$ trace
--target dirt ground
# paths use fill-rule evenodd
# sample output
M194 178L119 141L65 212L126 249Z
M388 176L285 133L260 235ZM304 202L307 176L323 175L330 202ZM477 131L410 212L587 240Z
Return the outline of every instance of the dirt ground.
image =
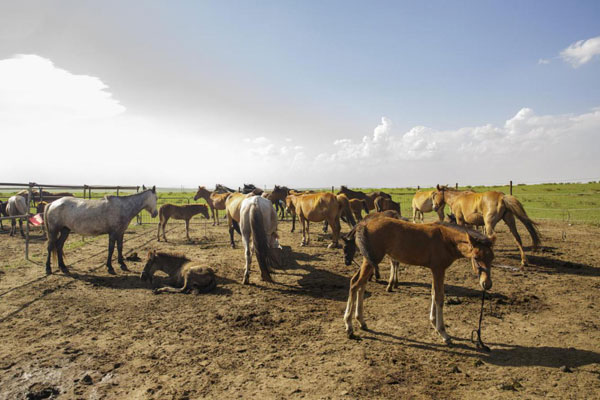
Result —
M600 228L582 225L568 226L563 223L542 222L543 249L530 257L530 265L523 273L507 267L519 266L518 251L504 224L499 224L495 265L491 304L486 303L482 336L492 353L481 352L469 339L478 322L480 300L477 280L467 260L459 260L447 271L445 321L454 343L450 348L435 334L428 320L431 273L423 267L403 266L400 287L392 293L385 292L385 282L371 282L367 287L365 317L371 331L357 331L363 340L348 340L342 322L350 277L356 268L344 266L341 250L326 249L328 236L317 232L319 226L312 224L312 241L309 247L300 247L300 233L290 233L290 222L280 223L281 242L284 247L285 267L273 275L275 284L262 283L255 259L249 286L241 286L244 262L239 235L237 249L230 249L225 223L215 228L203 222L192 225L193 243L186 243L183 222L171 221L168 226L169 243L157 243L155 226L136 227L126 234L125 253L137 252L143 259L148 248L179 252L205 263L218 273L218 287L213 293L197 295L170 294L154 295L149 285L138 279L144 262L129 262L130 273L117 270L118 276L107 275L105 265L107 237L81 239L77 234L67 240L66 260L73 274L56 273L47 277L44 272L45 249L40 231L31 246L32 262L23 260L24 240L1 232L0 241L0 399L71 398L99 399L294 398L441 398L532 398L587 399L600 397L600 306L597 301L600 288ZM382 274L386 280L388 261L383 261ZM518 227L529 244L524 227Z

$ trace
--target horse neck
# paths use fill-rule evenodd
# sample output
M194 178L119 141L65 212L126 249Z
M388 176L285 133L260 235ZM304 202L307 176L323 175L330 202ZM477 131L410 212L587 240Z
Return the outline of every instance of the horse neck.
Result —
M444 193L444 199L447 204L451 206L453 206L452 205L458 196L459 196L464 193L460 191L448 190L446 190Z
M212 201L210 198L210 197L215 191L212 192L207 189L204 189L204 191L202 191L199 197L203 198L208 204L212 203Z
M469 248L469 244L465 237L465 233L452 228L441 226L442 234L446 241L450 242L448 247L454 259L467 258L472 257L468 250Z
M127 215L130 219L141 211L146 206L146 202L148 198L150 191L146 191L141 193L125 197L116 197L120 200L128 203L129 207L126 211Z

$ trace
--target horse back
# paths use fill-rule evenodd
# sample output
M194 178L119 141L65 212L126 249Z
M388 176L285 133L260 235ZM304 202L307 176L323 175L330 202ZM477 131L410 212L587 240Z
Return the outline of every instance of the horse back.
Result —
M322 221L328 218L328 217L339 216L339 212L340 208L337 196L328 192L324 192L322 193L317 193L300 196L297 200L296 211L309 221L316 222Z

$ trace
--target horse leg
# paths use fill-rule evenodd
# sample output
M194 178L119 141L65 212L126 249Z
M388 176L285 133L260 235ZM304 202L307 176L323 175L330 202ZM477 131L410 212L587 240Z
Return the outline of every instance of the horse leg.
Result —
M253 251L251 249L250 245L249 240L244 237L243 236L243 240L245 249L245 269L244 276L242 282L242 284L246 285L249 284L250 268L251 263L252 259L252 255Z
M107 266L108 273L114 275L116 274L112 265L112 258L114 250L116 239L113 234L109 234L109 238L108 255L106 264Z
M211 210L213 219L213 226L217 225L218 223L218 214L215 213L215 209L212 205L211 208L210 206Z
M328 228L328 224L329 225L327 220L325 220L323 226L323 233L327 233Z
M25 237L23 230L22 224L23 226L23 220L21 219L19 219L19 226L20 232L22 237Z
M16 229L16 222L14 218L12 219L11 220L11 228L9 236L14 236Z
M123 244L124 232L117 236L116 243L117 241L118 261L120 268L124 271L129 271L124 261L123 254Z
M189 219L187 219L185 220L186 232L186 236L188 241L191 241L191 239L189 235Z
M504 215L503 219L505 223L508 227L515 240L521 256L521 269L528 264L527 258L524 252L521 238L517 230L515 218L513 213L508 211Z
M299 220L302 225L302 237L301 246L305 246L308 244L307 237L307 226L306 228L307 222L302 215L299 215Z
M161 242L160 241L160 231L161 229L162 221L159 221L158 225L157 236L157 241Z
M64 262L64 245L70 233L70 229L65 227L60 230L60 235L57 241L56 246L56 250L58 258L58 263L60 270L64 273L69 273L69 272Z
M451 344L451 339L447 333L446 334L443 318L444 287L445 270L435 270L435 265L432 269L433 278L432 289L432 299L435 303L435 318L432 322L437 332L443 339L446 344ZM432 312L434 307L432 302ZM431 314L430 319L431 321Z
M386 288L387 293L388 292L392 292L394 290L391 288L399 286L398 285L398 279L397 275L398 271L398 264L395 260L391 260L390 265L390 274L389 278L388 285Z
M295 213L292 213L292 226L291 233L293 233L295 229L296 215Z
M233 220L231 216L227 213L228 224L229 228L230 242L230 246L233 248L235 248L234 237L234 233Z
M332 243L327 247L330 248L338 248L339 246L339 236L341 228L340 220L339 217L335 217L329 221L332 229Z
M53 231L49 229L48 231L47 238L48 242L47 246L48 256L47 254L46 269L46 274L51 274L51 259L53 252L56 258L57 255L56 252L56 247L57 237L58 235L56 231Z
M168 223L168 218L165 218L164 222L162 222L162 233L163 239L166 243L167 242L166 233L165 234L166 227L167 221Z
M188 286L188 280L189 274L185 274L184 277L184 282L182 287L181 288L177 288L168 286L156 289L154 292L155 294L166 293L182 293L186 292L190 289Z
M366 330L367 326L364 320L363 312L364 310L363 306L364 300L364 291L369 278L373 273L373 267L364 259L360 270L353 276L350 283L349 296L346 310L344 316L344 320L347 334L349 338L354 338L353 330L351 321L352 313L355 310L355 317L359 322L361 329Z

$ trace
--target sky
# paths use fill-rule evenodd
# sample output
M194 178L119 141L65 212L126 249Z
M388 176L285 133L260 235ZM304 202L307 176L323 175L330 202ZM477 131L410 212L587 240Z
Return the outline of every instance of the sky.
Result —
M213 187L218 182L234 188L246 182L269 188L276 184L302 188L347 185L354 187L401 187L459 183L463 185L600 180L600 2L510 1L355 2L351 1L30 1L0 2L0 133L4 157L1 181L57 184L154 185L161 187Z

